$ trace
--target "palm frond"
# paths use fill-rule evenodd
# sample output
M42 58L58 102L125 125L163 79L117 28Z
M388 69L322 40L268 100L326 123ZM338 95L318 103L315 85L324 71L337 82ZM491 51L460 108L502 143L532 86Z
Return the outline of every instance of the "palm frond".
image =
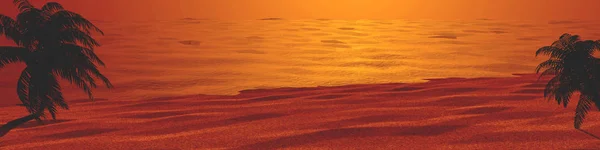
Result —
M567 38L571 36L572 36L572 35L568 33L566 33L562 34L559 38L559 40L564 39L562 38Z
M59 11L64 10L63 6L60 4L56 2L49 2L47 3L41 8L42 10L43 11L50 15L54 14L54 13Z
M565 50L568 50L568 47L564 44L566 44L563 39L559 39L559 40L553 42L550 46Z
M108 79L99 71L94 63L104 64L95 54L92 50L77 45L71 44L64 44L61 48L51 52L51 53L57 55L54 57L60 58L55 63L53 67L56 74L81 88L85 93L87 93L90 99L93 99L92 88L97 88L96 82L94 78L97 78L104 82L108 88L112 88L112 85Z
M28 89L27 98L28 102L28 106L26 107L30 107L32 112L31 113L39 114L39 116L44 117L45 117L45 115L44 110L45 110L47 106L46 107L47 104L43 98L44 96L44 88L46 88L45 83L47 78L43 76L46 74L38 68L33 68L27 67L29 76L29 84L27 85ZM41 121L39 117L35 120Z
M67 50L65 51L70 52L73 54L79 55L83 55L87 57L93 62L98 64L102 66L105 66L105 63L97 56L93 50L93 49L82 47L78 45L72 44L62 44L61 49L63 50Z
M95 64L90 63L89 64L85 64L81 65L86 67L83 68L86 68L87 72L99 79L104 83L107 88L113 88L113 86L112 84L107 77L102 74L97 68Z
M535 55L536 57L541 54L545 55L556 56L560 56L564 55L564 51L562 49L552 46L545 46L543 47L542 47L537 50ZM560 57L555 57L558 58L562 58Z
M65 44L61 50L63 50L64 51L60 53L65 53L65 54L69 53L68 56L72 57L73 63L75 67L76 67L82 71L87 73L99 79L103 82L105 83L106 87L111 88L113 87L108 78L103 75L98 69L98 68L94 63L94 62L98 62L99 64L104 65L104 64L95 54L92 50L75 45L69 44Z
M536 73L539 73L541 69L547 68L555 70L561 70L563 66L561 65L564 63L558 60L548 60L546 61L545 61L539 64L536 68Z
M46 88L45 98L50 101L46 105L48 106L48 110L51 115L52 119L56 119L56 115L57 111L56 106L59 106L64 109L69 109L68 105L65 100L62 94L60 85L54 75L51 75L47 83L48 84L48 88Z
M567 107L571 97L574 92L574 90L564 85L559 85L559 87L554 91L554 95L556 100L558 104L560 104L562 103L565 108Z
M586 115L590 109L592 104L592 102L589 97L588 95L582 94L579 101L575 111L574 123L574 127L577 129L580 129L581 125L582 125Z
M572 82L567 78L561 75L556 76L550 80L548 82L545 89L544 90L544 97L545 97L549 100L553 98L559 105L562 104L566 108L569 102L570 102L570 98L572 95L576 90L576 88L573 88L573 82Z
M28 49L19 47L14 47L0 46L0 68L2 68L6 65L12 63L20 62L24 62L26 59L29 52Z
M29 28L39 25L42 21L46 20L46 17L44 13L40 10L36 8L32 8L17 14L16 21L22 26Z
M600 40L595 40L597 41L593 41L594 49L596 50L600 50Z
M34 113L35 111L36 105L30 102L29 99L29 86L31 81L31 77L30 73L29 68L25 68L22 72L19 78L17 85L17 94L19 98L22 103L30 113Z
M566 50L567 51L572 51L574 50L573 46L575 42L579 41L579 36L577 35L572 35L570 34L566 33L562 35L557 41L553 42L551 46Z
M63 96L62 92L60 91L62 90L60 85L57 79L55 78L56 79L52 81L53 85L49 94L50 98L52 99L54 104L59 106L64 109L69 109L69 107Z
M88 49L92 49L93 47L100 46L100 44L93 38L87 33L82 31L78 29L68 29L60 32L57 40L59 40L63 42L75 44L80 43L86 47Z
M76 67L77 67L91 75L99 79L104 83L107 88L112 88L113 86L107 77L106 77L98 70L96 65L91 62L88 61L87 63L83 62L79 63L77 63Z
M559 78L561 77L556 76L554 77L548 81L548 82L545 87L544 92L544 97L548 98L549 101L552 97L550 96L553 95L554 91L556 90L556 86L559 82Z
M571 53L565 49L565 47L548 46L544 46L544 47L539 48L536 52L535 58L536 57L540 55L544 55L551 56L548 58L553 59L563 59L569 55Z
M23 12L33 8L35 7L27 0L15 0L12 2L16 5L20 12Z
M577 42L575 45L575 48L581 51L586 53L586 55L590 55L590 57L592 53L600 47L599 43L597 43L594 41L590 40L586 40L586 41Z
M56 117L57 109L57 105L66 109L68 109L68 106L64 100L64 97L62 96L61 89L56 77L53 73L48 71L44 68L38 68L31 71L31 81L29 85L29 98L30 106L32 106L31 103L37 104L37 108L35 113L40 114L40 116L46 118L44 111L38 111L41 110L47 109L53 119L57 118Z
M545 70L540 74L539 75L537 81L539 81L543 76L550 75L555 75L559 73L560 73L561 70L557 70L552 68L550 68Z
M91 86L92 87L96 87L95 82L93 78L83 70L77 69L79 68L73 67L64 66L61 68L57 68L54 72L62 78L68 80L70 83L75 85L83 90L88 95L90 99L93 99Z
M10 40L12 40L16 43L19 44L19 32L17 22L13 19L7 16L0 14L0 36L3 35Z
M600 94L597 93L592 96L590 96L590 100L594 102L594 104L599 111L600 109Z
M104 34L99 28L79 14L69 11L65 10L61 10L56 12L50 16L51 23L54 27L58 27L64 29L84 29L82 30L89 34L93 31L99 32L99 33L103 35Z
M575 43L581 40L580 36L578 35L573 35L569 37L568 40L569 43Z
M39 9L33 8L23 12L19 13L16 18L18 25L20 33L19 45L29 49L37 49L39 43L42 38L48 35L42 25L47 21L47 17Z

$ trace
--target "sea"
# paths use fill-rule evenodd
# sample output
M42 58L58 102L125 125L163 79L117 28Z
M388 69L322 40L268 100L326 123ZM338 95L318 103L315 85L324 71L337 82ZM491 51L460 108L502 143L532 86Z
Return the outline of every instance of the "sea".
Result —
M198 94L219 95L236 95L240 90L294 87L336 86L356 84L405 83L427 82L425 79L459 77L465 78L486 77L509 77L516 73L535 73L536 65L549 57L535 55L535 51L542 46L549 45L564 33L578 34L584 39L600 39L600 21L570 20L520 21L484 19L468 20L343 20L327 19L293 20L278 18L270 18L251 20L219 20L188 18L173 20L136 22L92 21L106 33L93 35L103 45L94 50L107 65L100 70L112 81L115 87L111 90L101 86L95 90L95 98L100 99L141 100L155 98ZM0 69L0 94L4 96L1 105L10 105L17 104L16 83L24 64L16 64ZM62 82L65 94L70 100L86 98L85 94L66 82Z

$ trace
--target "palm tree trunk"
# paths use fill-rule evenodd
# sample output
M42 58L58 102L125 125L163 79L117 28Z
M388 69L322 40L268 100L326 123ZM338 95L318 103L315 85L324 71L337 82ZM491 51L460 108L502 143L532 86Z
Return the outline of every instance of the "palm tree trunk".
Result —
M13 120L0 127L0 137L2 137L8 133L11 130L23 124L36 118L40 117L44 110L44 109L43 105L40 110L35 113L22 117L18 119Z
M27 116L26 116L9 122L4 125L0 127L0 137L2 137L8 133L11 130L23 124L36 118L37 116L36 114L32 114Z

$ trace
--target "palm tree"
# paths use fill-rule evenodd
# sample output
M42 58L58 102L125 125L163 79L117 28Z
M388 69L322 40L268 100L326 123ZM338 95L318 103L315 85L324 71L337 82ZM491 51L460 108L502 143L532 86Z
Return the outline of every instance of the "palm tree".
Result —
M0 137L5 135L10 130L28 121L35 119L41 123L40 117L46 118L45 109L49 112L53 119L56 119L57 106L65 109L69 108L63 97L58 79L62 78L77 86L87 93L90 99L93 99L92 88L97 88L96 78L101 80L108 88L112 87L110 81L97 69L97 65L103 66L105 65L94 52L94 48L101 45L91 37L93 31L103 34L101 30L79 14L66 10L58 3L52 2L47 3L40 9L35 7L27 0L14 0L14 4L18 7L19 13L15 20L0 13L0 34L15 42L18 47L10 47L4 46L0 47L0 68L11 63L26 63L26 67L21 73L17 87L17 94L22 104L28 111L30 115L11 121L0 127Z
M561 102L566 109L571 97L575 93L579 93L580 97L575 111L574 126L576 129L580 129L586 114L590 109L593 102L599 110L600 108L600 79L598 79L600 76L599 60L593 56L594 51L600 50L600 41L585 40L581 40L578 35L563 34L560 38L549 46L544 46L537 50L536 57L540 54L549 55L549 59L539 64L536 70L537 73L544 69L540 76L549 75L555 75L548 82L544 91L544 97L549 100L554 98L560 106Z

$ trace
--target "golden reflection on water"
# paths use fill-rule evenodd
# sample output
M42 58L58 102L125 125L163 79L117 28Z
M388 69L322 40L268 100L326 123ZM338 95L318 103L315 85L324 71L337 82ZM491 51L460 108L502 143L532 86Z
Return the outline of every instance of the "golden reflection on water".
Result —
M534 53L537 48L549 44L563 33L567 32L580 35L585 39L598 39L600 35L599 24L595 22L556 23L542 22L525 22L482 20L450 21L418 20L257 20L235 21L203 20L188 19L175 21L125 23L121 22L101 22L97 23L107 34L97 39L104 45L96 51L105 61L108 67L102 71L116 84L116 89L112 91L101 90L101 97L126 97L134 99L160 96L194 94L236 94L239 90L259 88L323 86L355 84L401 82L422 82L427 78L460 77L498 77L509 76L513 73L533 73L536 64L546 58L535 58ZM17 81L11 78L6 80Z

